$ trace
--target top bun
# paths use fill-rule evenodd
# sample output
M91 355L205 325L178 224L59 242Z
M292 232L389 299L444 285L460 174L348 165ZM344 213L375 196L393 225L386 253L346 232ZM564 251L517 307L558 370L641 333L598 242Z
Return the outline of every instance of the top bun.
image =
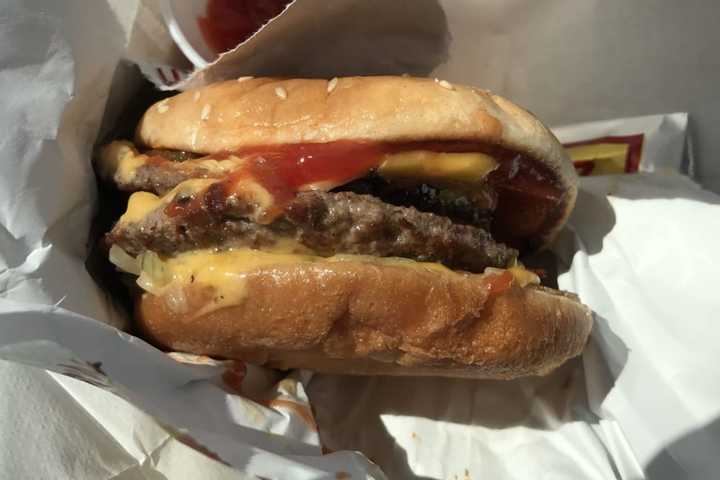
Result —
M546 241L553 237L574 206L577 178L573 167L563 147L549 130L531 114L508 100L484 90L431 79L393 76L339 78L330 80L310 79L239 78L188 91L156 103L147 110L137 129L136 139L139 144L152 148L181 150L204 154L238 150L251 147L305 143L324 143L342 140L386 142L441 141L466 141L498 146L530 156L549 168L555 175L558 185L565 194L562 212L553 228L543 233Z

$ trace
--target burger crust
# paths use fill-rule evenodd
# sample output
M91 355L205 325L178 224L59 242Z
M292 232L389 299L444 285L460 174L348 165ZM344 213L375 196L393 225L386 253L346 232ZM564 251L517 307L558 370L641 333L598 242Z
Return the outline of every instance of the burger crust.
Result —
M565 196L556 222L543 232L540 244L547 244L565 222L575 203L577 177L564 149L552 133L533 115L508 100L484 90L431 79L390 76L350 77L330 80L257 78L227 81L188 91L156 103L146 112L139 125L136 134L138 144L151 148L181 150L204 154L210 154L257 146L334 142L339 140L386 142L443 141L468 141L503 147L530 156L547 167L554 173Z
M277 368L304 368L330 373L406 375L433 375L504 379L546 373L581 352L592 326L591 312L572 295L536 286L521 287L517 284L496 296L489 293L489 274L477 275L391 265L369 260L293 264L259 268L244 275L243 297L216 309L207 310L216 292L212 288L195 283L180 286L185 298L182 311L178 311L177 296L143 294L137 304L137 318L140 327L152 340L169 349L242 360Z

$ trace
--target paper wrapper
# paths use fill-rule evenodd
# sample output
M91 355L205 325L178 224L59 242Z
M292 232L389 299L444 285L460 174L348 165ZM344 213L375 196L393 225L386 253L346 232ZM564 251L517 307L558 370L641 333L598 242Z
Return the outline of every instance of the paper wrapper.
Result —
M172 49L153 14L153 6L129 2L17 2L6 5L0 31L3 101L0 135L3 157L0 203L0 357L64 374L59 375L2 364L3 406L22 405L20 413L3 416L3 443L13 446L0 464L4 477L136 478L160 473L169 478L459 478L643 478L708 478L719 466L720 369L715 361L720 336L714 287L720 199L672 171L683 164L684 123L675 121L672 134L657 137L671 147L644 151L640 170L657 172L584 179L576 211L554 248L560 265L559 287L576 292L596 313L595 329L585 354L546 377L507 382L431 379L312 376L302 372L285 375L237 363L164 353L113 327L125 324L85 269L88 233L97 195L90 160L96 139L111 127L124 105L132 101L142 78L122 57L150 65L171 61ZM566 89L590 87L566 72L553 75L565 64L556 56L530 55L534 45L545 48L568 40L550 25L576 33L575 44L582 45L579 26L594 25L597 11L568 0L554 0L541 9L524 2L421 2L390 7L348 2L323 10L319 1L300 1L285 12L299 17L279 18L242 48L253 49L238 66L198 75L206 80L237 73L310 74L330 76L353 73L420 73L486 86L528 104L537 114L559 124L581 119L559 111L565 93L529 83L529 71ZM589 140L584 126L557 131L572 141ZM676 109L674 105L657 96L658 111ZM603 105L603 87L597 86L595 105ZM609 118L611 111L598 109L598 117Z

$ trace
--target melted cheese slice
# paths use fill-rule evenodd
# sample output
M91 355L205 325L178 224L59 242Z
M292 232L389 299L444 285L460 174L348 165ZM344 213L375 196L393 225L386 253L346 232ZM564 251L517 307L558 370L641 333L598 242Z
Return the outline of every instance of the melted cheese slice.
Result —
M506 272L510 273L513 278L514 283L522 287L529 285L541 284L539 276L535 273L526 269L521 263L517 262L511 268L504 269L489 267L485 269L484 274L503 274Z
M130 141L114 141L102 148L99 157L99 167L100 175L105 179L110 179L115 178L116 182L127 183L131 182L135 175L136 170L146 163L148 156L140 154Z
M160 197L148 192L136 192L131 195L129 199L126 211L119 219L119 223L131 223L140 221L148 214L154 210L162 204Z
M126 211L119 220L120 223L130 223L139 222L151 212L158 208L168 204L179 194L187 196L193 196L219 180L216 179L192 179L183 182L161 197L148 192L136 192L131 195L128 201L128 205Z
M517 265L507 269L512 275L514 280L519 286L524 287L528 285L535 285L540 284L540 280L539 276L535 273L524 268L521 264Z
M203 249L180 253L173 257L162 259L152 252L146 252L136 261L141 265L142 273L148 273L151 278L147 278L146 290L157 292L167 285L173 283L187 284L197 282L212 286L221 291L227 288L227 283L233 283L248 273L265 267L304 263L364 262L382 265L389 265L412 269L424 269L451 274L459 274L438 263L418 262L409 259L390 257L378 257L362 255L342 254L329 257L319 257L306 247L290 239L283 239L274 245L270 251L258 250L246 248L236 248L220 251L209 249ZM129 272L128 266L117 265Z
M419 150L396 153L385 156L377 171L383 177L389 179L416 180L432 182L474 183L480 181L498 167L498 162L491 156L481 153L447 153Z
M163 259L153 252L146 252L136 258L129 256L116 245L111 248L110 260L123 271L139 275L137 282L140 287L151 294L168 296L172 304L182 310L182 287L192 284L212 287L214 296L212 302L196 314L199 315L228 306L240 304L246 296L245 279L252 272L263 268L303 263L324 264L342 262L358 262L400 267L415 270L423 270L448 275L469 275L465 273L452 271L440 263L420 262L404 258L341 254L329 257L319 257L306 247L291 239L282 239L269 252L245 248L230 249L222 251L204 249L181 253L173 257ZM540 282L538 276L524 269L520 264L508 269L516 283L522 287ZM501 269L487 269L492 271L505 272Z
M120 183L132 183L138 169L148 163L149 157L140 153L129 141L113 141L101 150L99 158L99 168L101 176L106 179L113 179ZM243 165L247 158L231 155L219 161L210 157L173 163L174 167L180 170L188 169L191 173L193 169L202 169L205 174L220 176L231 172Z

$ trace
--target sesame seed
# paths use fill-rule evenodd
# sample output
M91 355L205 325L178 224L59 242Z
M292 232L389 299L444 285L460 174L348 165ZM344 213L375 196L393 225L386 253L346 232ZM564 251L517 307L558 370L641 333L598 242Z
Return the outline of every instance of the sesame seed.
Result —
M240 83L251 79L255 77L252 76L242 76L237 79L238 82Z
M407 78L411 76L407 73L403 73L401 76L405 78Z
M200 92L198 91L199 92L195 92L193 96L193 101L196 102L199 100L200 96Z
M195 147L196 142L197 138L198 130L197 128L193 130L191 137L191 145L194 149Z
M452 84L445 80L441 80L437 83L442 87L446 89L453 90L454 90L454 87L452 85Z
M158 113L162 114L168 111L169 110L169 106L167 104L168 100L166 99L157 104L157 109Z
M201 120L207 120L211 111L211 105L209 104L205 104L201 112Z
M327 88L327 92L330 93L336 88L338 82L338 78L337 77L333 77L328 83Z
M276 87L275 90L275 94L280 98L284 100L285 99L287 99L287 91L282 87Z

